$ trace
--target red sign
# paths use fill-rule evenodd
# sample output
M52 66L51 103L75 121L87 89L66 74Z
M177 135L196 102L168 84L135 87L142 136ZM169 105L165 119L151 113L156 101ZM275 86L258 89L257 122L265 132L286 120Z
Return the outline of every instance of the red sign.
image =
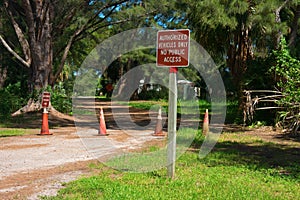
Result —
M166 30L158 31L157 35L156 58L157 66L174 67L187 67L189 64L189 57L190 35L190 31L187 29L181 29L179 30Z
M50 98L50 92L44 92L42 98L42 106L43 108L47 108L49 106Z

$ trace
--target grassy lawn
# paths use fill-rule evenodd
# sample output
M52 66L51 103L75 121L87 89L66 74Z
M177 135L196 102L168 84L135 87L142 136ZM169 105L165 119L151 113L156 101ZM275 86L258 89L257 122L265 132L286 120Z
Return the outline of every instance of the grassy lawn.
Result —
M178 100L177 105L178 107L177 112L180 114L193 114L198 111L202 112L200 113L205 113L205 109L209 109L210 108L210 104L208 102L201 100L197 101L193 100L182 101L184 100ZM158 109L158 105L159 106L163 107L168 113L168 102L163 100L159 101L131 101L127 104L132 107L141 109L148 110L152 108ZM199 110L197 109L195 109L195 107L197 108L199 105ZM192 110L188 109L191 108Z
M139 199L220 199L252 199L300 199L300 160L299 149L292 146L278 144L263 140L257 136L253 136L237 132L239 133L223 133L218 143L210 154L203 159L198 159L198 154L200 146L203 141L203 136L197 136L190 149L177 160L176 167L176 177L173 181L166 177L166 168L156 171L145 173L133 173L116 171L101 164L90 166L92 168L99 168L101 172L92 177L84 178L66 184L66 188L62 189L56 197L43 197L43 199L51 199L55 200L62 199Z
M32 134L33 132L32 130L22 129L8 129L4 128L6 129L0 129L0 137L5 137L16 136L20 136L26 134Z
M132 107L141 109L148 110L152 108L158 108L160 106L164 108L167 108L168 106L168 102L164 100L160 101L130 101L129 100L128 105Z
M177 112L178 114L189 115L198 115L202 118L205 113L206 109L208 109L210 114L215 114L216 115L221 114L219 113L218 112L218 104L214 105L216 109L214 113L211 112L211 104L208 102L204 100L185 100L187 101L182 100L178 100L177 105ZM167 114L168 110L168 102L163 100L160 101L132 101L128 102L128 105L132 107L147 110L151 109L158 110L158 107L161 106ZM237 101L229 101L227 102L226 117L225 122L228 123L241 123L242 119L238 117L238 108ZM225 106L222 104L220 104L220 106Z

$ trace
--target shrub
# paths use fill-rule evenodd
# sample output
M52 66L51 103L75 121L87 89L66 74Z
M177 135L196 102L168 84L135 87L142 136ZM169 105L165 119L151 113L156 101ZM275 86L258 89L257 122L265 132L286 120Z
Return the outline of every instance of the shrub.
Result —
M53 89L49 89L47 90L51 92L51 103L54 108L63 113L70 114L71 114L72 108L72 102L71 95L67 91L64 86L62 82L61 82L56 85L55 85Z
M28 98L22 96L22 91L20 82L17 83L8 85L8 86L0 90L0 117L1 119L5 119L9 118L12 113L17 110L23 106L27 103Z
M276 65L272 69L275 73L278 79L277 85L282 92L283 96L277 103L281 106L285 108L284 110L280 112L279 120L285 129L286 128L292 132L296 133L300 126L300 61L296 59L291 56L284 38L282 38L279 49L273 52L276 61Z

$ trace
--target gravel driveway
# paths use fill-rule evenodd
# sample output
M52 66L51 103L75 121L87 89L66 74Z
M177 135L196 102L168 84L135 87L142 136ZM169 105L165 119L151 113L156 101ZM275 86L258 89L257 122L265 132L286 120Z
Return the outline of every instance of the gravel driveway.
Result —
M92 171L89 167L89 163L97 163L103 157L107 157L113 154L128 150L139 149L145 146L149 142L162 141L162 137L156 137L152 136L154 129L144 130L130 130L130 136L123 130L118 130L108 129L109 136L99 136L96 129L77 129L74 127L65 127L50 129L51 135L42 136L38 135L40 129L33 129L30 135L0 138L0 199L39 199L39 195L55 195L58 189L62 188L62 183L67 182L92 173ZM144 120L144 113L140 118ZM106 115L111 115L107 112Z

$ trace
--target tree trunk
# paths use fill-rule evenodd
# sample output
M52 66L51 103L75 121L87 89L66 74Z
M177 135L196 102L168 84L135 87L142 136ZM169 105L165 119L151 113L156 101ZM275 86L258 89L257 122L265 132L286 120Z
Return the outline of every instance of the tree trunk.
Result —
M234 37L234 44L229 46L227 64L230 68L233 79L234 84L236 87L237 92L239 109L242 110L244 106L243 91L245 89L243 79L245 74L247 70L247 62L252 59L253 59L252 42L249 36L250 27L246 27L243 23L239 29L236 33Z
M279 24L281 23L281 18L280 14L283 8L288 4L290 0L285 0L275 11L275 22ZM278 49L279 47L280 42L283 34L282 31L283 30L280 30L276 33L275 38L275 49Z
M51 41L47 40L42 40L37 42L41 44L36 44L32 51L33 58L30 70L30 75L29 73L30 81L31 85L29 85L29 91L31 92L38 91L38 92L44 89L48 86L49 81L51 77L50 77L52 73L52 52Z
M144 72L139 68L134 68L128 71L129 72L125 74L124 72L124 68L123 64L120 64L120 75L123 74L120 78L120 79L119 83L117 87L118 91L116 96L114 97L121 100L128 100L132 98L134 99L136 96L136 90L138 89L140 81L144 76ZM127 66L127 70L128 69L130 68L129 64L132 62L131 60Z
M52 73L52 67L53 53L51 35L52 29L52 25L50 21L51 19L51 7L50 3L38 4L37 0L36 13L41 13L34 21L29 17L27 17L27 23L29 26L29 41L31 48L30 47L32 57L32 61L29 76L31 85L29 86L30 92L34 92L34 90L38 91L42 90L47 87Z
M52 15L52 10L50 1L38 1L38 0L33 3L29 1L24 0L23 4L26 14L26 23L28 27L28 44L30 48L31 62L29 70L29 92L33 94L37 92L41 97L41 93L48 85L51 78L52 72L53 52L51 35L52 29L52 25L51 21ZM41 102L38 101L42 99L38 98L39 100L35 101L32 99L29 100L26 106L12 114L13 116L27 112L35 111L41 109Z
M52 55L45 54L42 52L38 50L39 51L35 52L37 57L33 59L30 70L30 75L29 73L30 80L29 91L34 94L35 94L36 91L39 95L39 97L37 101L34 100L34 98L30 98L26 105L11 115L14 116L24 113L37 111L41 109L42 108L41 103L42 95L42 91L48 86L48 82L51 74L52 65L47 62L47 58ZM33 52L32 55L36 55ZM44 58L45 59L40 59L40 58Z
M247 61L253 59L252 43L250 38L249 37L249 29L251 28L243 26L242 24L241 29L238 30L234 36L232 45L230 45L227 54L227 66L229 66L233 79L235 85L238 92L242 91L243 85L243 77L247 69Z
M5 80L7 75L7 68L3 66L3 52L1 48L0 49L0 89L2 89L4 85ZM3 20L2 16L3 18L2 14L0 14L0 30L3 30L3 27L2 18ZM3 12L2 9L0 9L1 13L2 13Z
M4 86L5 81L7 76L7 68L6 68L2 66L1 65L2 61L1 60L1 53L0 56L0 88L1 90Z
M294 16L293 21L291 27L292 28L289 41L289 47L294 48L296 44L297 33L299 28L298 22L300 17L300 5L298 5L294 11L292 12L294 12Z

